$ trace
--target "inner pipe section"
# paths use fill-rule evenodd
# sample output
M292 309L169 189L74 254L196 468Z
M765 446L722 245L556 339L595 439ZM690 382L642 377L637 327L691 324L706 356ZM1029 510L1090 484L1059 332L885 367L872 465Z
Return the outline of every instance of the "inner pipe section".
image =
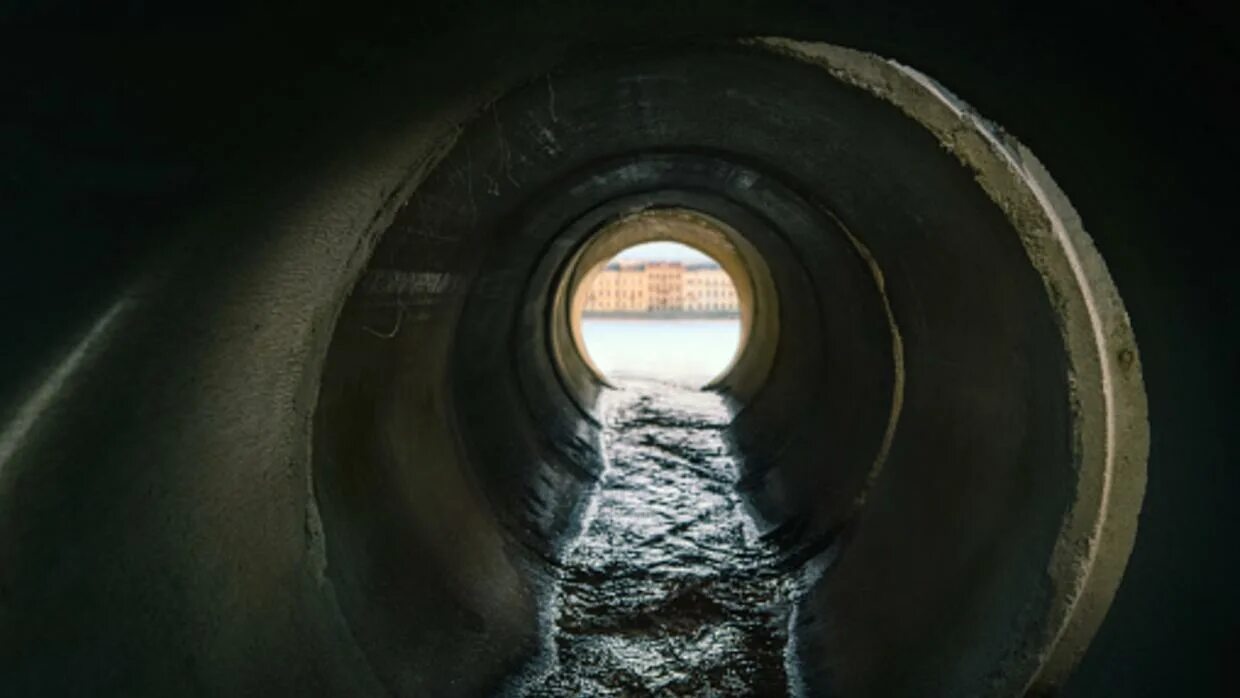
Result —
M580 350L579 289L598 265L624 246L656 237L690 243L720 260L742 287L746 340L732 367L710 386L727 396L733 415L723 434L740 460L739 488L759 528L786 553L786 568L811 580L795 606L788 660L800 692L813 695L1015 696L1061 684L1106 612L1130 550L1143 487L1146 427L1139 361L1119 295L1067 200L1031 154L925 76L877 57L820 44L762 41L597 52L512 88L467 122L393 213L332 331L313 418L313 492L325 543L325 577L353 640L385 690L396 695L482 695L500 690L542 653L555 566L578 531L604 464L594 403L605 386Z

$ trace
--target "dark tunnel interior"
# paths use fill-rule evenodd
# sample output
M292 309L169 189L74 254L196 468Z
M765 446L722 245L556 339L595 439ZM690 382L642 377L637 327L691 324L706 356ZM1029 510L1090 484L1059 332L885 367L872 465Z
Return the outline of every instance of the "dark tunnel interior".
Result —
M21 82L31 126L13 120L18 165L31 164L30 195L10 209L31 274L66 246L60 270L30 283L15 269L11 308L42 317L7 345L0 390L0 683L16 695L561 695L537 689L568 555L587 527L612 463L608 397L617 391L581 347L582 290L617 251L654 239L684 243L715 259L736 284L741 341L732 363L703 389L722 407L707 429L736 463L726 487L772 556L749 573L797 580L780 622L786 694L812 696L1209 695L1218 676L1215 643L1234 622L1234 604L1206 619L1199 612L1232 562L1202 547L1203 530L1222 531L1224 476L1206 375L1226 356L1195 303L1221 282L1174 243L1161 214L1188 184L1141 178L1176 158L1145 139L1148 167L1132 169L1131 143L1162 125L1160 111L1132 109L1132 80L1085 96L1117 67L1079 47L1042 56L1053 23L962 14L958 21L865 9L839 16L806 8L611 8L548 2L539 18L525 9L390 11L387 31L336 23L329 12L282 50L237 26L233 55L204 53L217 35L168 21L133 33L99 19L64 52L73 79ZM97 82L96 119L80 125L82 145L40 146L39 110L70 119ZM47 206L38 186L57 192L80 189L77 206ZM47 243L34 232L54 223L84 240ZM88 164L32 166L56 147ZM647 686L633 695L702 695Z
M1080 341L1071 303L1095 303L1085 272L1053 268L1047 228L1022 230L999 206L1028 206L1018 190L986 192L967 165L976 152L950 152L923 126L866 91L830 75L884 70L880 60L826 47L769 42L619 53L540 76L490 104L463 129L381 236L335 327L314 422L315 490L327 545L327 572L355 637L392 691L445 693L461 674L436 670L457 661L503 673L530 645L546 577L539 563L557 560L603 467L593 406L600 388L567 333L572 280L594 264L627 217L663 215L673 231L712 226L701 238L754 283L750 335L735 367L713 385L733 406L726 437L740 457L740 488L765 531L797 558L838 557L799 602L796 648L806 691L909 693L940 682L963 696L997 683L992 666L1008 665L1007 693L1024 689L1045 661L1047 625L1069 621L1059 598L1095 560L1055 561L1075 509L1098 506L1087 473L1100 446L1088 409L1118 410L1124 428L1140 431L1143 406L1138 373L1115 395L1089 395L1086 376L1111 357L1072 359L1063 344ZM938 652L945 633L981 655L951 666ZM1141 479L1141 437L1133 434L1124 466L1129 480ZM1118 487L1105 503L1112 518L1136 511ZM433 645L407 628L424 622L461 631L440 634ZM1106 330L1122 351L1136 354L1118 316ZM904 590L909 577L919 578L918 614ZM478 671L471 692L484 693L497 678ZM919 96L941 111L953 105L930 91ZM883 84L918 81L889 68ZM881 669L894 663L907 668L896 678ZM1022 235L1043 239L1024 248Z

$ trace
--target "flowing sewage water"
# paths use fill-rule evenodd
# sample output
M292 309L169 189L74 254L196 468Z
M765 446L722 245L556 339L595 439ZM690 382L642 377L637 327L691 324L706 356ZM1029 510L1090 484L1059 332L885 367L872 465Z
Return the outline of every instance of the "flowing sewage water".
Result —
M522 692L530 696L618 696L787 695L788 685L784 664L791 578L779 568L777 550L760 538L735 489L737 470L720 434L730 416L721 398L711 393L648 381L627 381L601 398L608 465L593 501L593 514L563 563L554 613L553 654L548 671Z

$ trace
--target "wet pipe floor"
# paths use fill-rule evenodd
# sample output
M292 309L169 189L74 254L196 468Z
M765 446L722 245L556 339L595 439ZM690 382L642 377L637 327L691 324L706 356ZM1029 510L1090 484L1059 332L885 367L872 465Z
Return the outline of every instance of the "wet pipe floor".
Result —
M602 404L608 465L592 503L593 511L563 563L553 614L554 620L544 672L519 692L528 696L780 696L789 693L784 657L793 580L779 568L777 550L760 538L735 489L737 470L721 436L729 413L718 395L659 383L631 381L604 395Z

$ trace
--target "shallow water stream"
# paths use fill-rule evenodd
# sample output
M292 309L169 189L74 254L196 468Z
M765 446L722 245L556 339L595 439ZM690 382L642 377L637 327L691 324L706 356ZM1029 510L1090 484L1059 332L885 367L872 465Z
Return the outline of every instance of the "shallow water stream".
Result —
M563 563L554 613L553 650L547 673L523 691L529 696L618 696L787 695L784 659L790 581L776 568L776 551L760 540L735 491L736 467L720 436L729 414L717 395L661 383L628 381L604 395L601 410L606 421L605 444L610 462L593 500L593 515Z

